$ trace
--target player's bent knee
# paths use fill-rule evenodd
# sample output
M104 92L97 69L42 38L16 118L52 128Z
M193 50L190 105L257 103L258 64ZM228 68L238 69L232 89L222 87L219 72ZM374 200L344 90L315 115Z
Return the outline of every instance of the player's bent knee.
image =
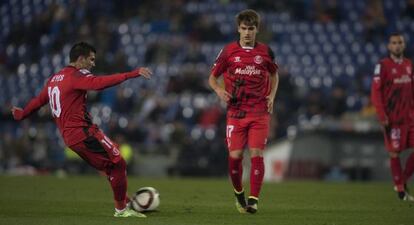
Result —
M117 163L116 164L118 167L125 170L127 166L126 163L126 162L121 156L121 160Z
M229 155L231 158L238 159L243 157L243 151L241 150L233 150L229 152Z
M264 150L260 149L253 148L249 150L250 154L250 156L251 158L256 157L263 157L263 151Z
M126 162L122 157L118 162L114 163L110 163L113 164L109 167L109 171L113 171L111 172L118 171L125 171L127 167Z

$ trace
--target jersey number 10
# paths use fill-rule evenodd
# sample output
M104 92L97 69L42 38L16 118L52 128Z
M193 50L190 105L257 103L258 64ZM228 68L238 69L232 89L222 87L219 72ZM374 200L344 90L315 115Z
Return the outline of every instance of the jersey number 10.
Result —
M60 96L60 91L58 87L56 86L54 87L48 87L49 102L52 113L53 116L59 118L62 110L61 111Z

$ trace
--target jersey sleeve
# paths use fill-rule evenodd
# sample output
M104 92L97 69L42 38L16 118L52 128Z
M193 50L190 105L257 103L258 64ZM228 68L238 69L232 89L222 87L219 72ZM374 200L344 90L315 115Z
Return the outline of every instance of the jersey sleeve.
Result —
M218 54L212 68L211 73L213 76L218 77L222 75L227 69L227 60L228 56L227 49L225 46Z
M385 121L387 117L386 114L385 110L383 97L382 92L383 88L382 88L385 77L385 69L383 64L381 63L380 63L375 66L374 74L371 87L371 100L376 110L378 119L381 121Z
M268 66L268 71L272 74L276 73L279 67L277 63L276 62L275 58L274 53L270 47L268 47L268 53L271 60L271 61Z
M39 108L48 103L49 99L48 92L48 88L46 84L41 91L36 97L32 98L24 108L23 111L23 115L22 119L26 118L27 117L35 111L37 111Z
M115 74L102 76L96 76L92 74L85 70L84 71L80 70L79 73L74 75L73 80L73 85L74 89L81 90L103 90L103 89L111 87L121 83L126 80L131 78L138 77L139 75L138 71L135 71L124 73Z

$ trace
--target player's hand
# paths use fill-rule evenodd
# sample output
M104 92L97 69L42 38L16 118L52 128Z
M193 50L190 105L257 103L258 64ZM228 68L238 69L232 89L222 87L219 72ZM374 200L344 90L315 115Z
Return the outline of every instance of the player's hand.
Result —
M145 67L141 67L137 69L138 74L139 74L145 78L147 79L151 79L152 72L149 68Z
M379 116L379 117L378 119L380 124L385 128L389 126L389 120L387 115L383 115L385 116Z
M13 106L11 110L12 113L15 120L20 121L18 120L22 120L23 116L23 109L18 107Z
M381 121L380 122L380 123L383 127L387 127L389 125L389 121L387 117L386 119L385 119Z
M268 112L272 114L273 113L274 97L270 96L272 95L267 95L269 96L266 96L267 104Z
M228 102L230 100L231 96L227 91L224 90L226 89L221 88L217 88L215 91L216 93L222 101Z

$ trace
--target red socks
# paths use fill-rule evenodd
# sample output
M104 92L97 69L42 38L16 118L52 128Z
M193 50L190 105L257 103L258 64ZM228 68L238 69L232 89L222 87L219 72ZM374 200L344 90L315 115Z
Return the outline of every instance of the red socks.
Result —
M228 167L229 175L231 179L234 188L237 192L241 192L243 190L242 181L242 177L243 171L242 162L243 158L233 158L229 156L228 160L229 164Z
M122 158L118 163L114 164L108 175L108 179L112 188L114 196L115 204L115 208L119 209L120 210L124 209L126 206L126 199L127 185L126 168L126 164L125 162Z
M263 182L264 172L264 166L263 157L258 156L251 158L250 184L250 196L258 198L261 188ZM242 158L238 159L233 158L229 157L229 174L235 191L240 192L243 190L242 181L243 168L242 167Z
M396 187L398 192L404 191L404 186L403 188L404 182L404 180L401 167L400 158L398 157L391 157L390 160L390 164L393 181Z
M409 157L408 157L406 162L404 172L405 182L406 184L408 180L412 175L414 171L414 153L411 153Z
M264 173L264 166L263 157L257 156L252 158L251 157L251 162L250 181L250 196L252 196L258 198L263 181Z

